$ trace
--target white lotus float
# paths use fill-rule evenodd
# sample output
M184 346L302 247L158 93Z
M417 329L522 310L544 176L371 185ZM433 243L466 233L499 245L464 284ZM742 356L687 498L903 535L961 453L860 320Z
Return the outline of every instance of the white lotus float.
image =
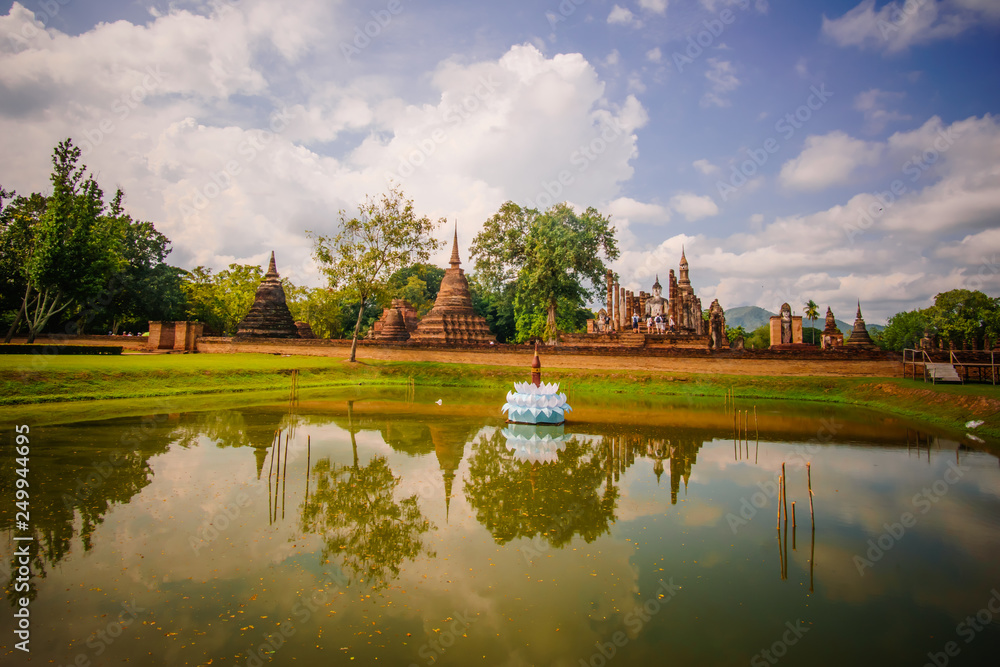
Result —
M515 383L513 392L508 392L506 396L506 402L502 407L502 412L507 413L508 422L519 424L527 424L531 425L540 424L557 425L565 422L565 413L573 409L567 403L567 395L558 392L559 383L543 383L537 386L529 382Z
M506 445L517 460L533 463L554 463L558 461L558 452L565 449L565 443L566 437L561 426L539 426L520 424L512 424L503 429L502 433L506 439Z

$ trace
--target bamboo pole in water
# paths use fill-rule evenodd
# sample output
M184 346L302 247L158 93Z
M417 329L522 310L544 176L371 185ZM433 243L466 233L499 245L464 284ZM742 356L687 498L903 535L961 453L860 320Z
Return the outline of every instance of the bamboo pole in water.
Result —
M810 507L810 513L811 523L814 525L813 493L811 486L811 463L807 461L807 471L808 491Z
M308 502L309 488L310 467L311 451L311 436L307 434L307 457L306 476L306 480L305 501Z
M779 496L777 504L777 529L780 531L782 508L783 482L782 476L779 474Z
M287 483L287 459L289 447L289 441L286 436L286 443L283 464L282 489L282 519L285 515L286 496L285 491Z
M787 523L788 514L787 501L786 477L785 470L785 464L783 461L782 466L782 473L781 477L782 491L782 500L783 510L785 518L785 522Z

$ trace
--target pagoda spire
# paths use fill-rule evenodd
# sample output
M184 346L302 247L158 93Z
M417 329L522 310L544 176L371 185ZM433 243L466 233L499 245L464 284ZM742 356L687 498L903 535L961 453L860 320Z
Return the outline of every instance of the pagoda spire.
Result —
M274 251L272 250L269 262L268 270L265 277L278 277L278 273L276 269L276 264Z
M860 305L860 300L858 300L858 305L857 310L856 319L863 319L862 316Z
M457 219L455 224L453 244L452 255L451 254L450 264L451 268L456 269L460 267L460 260L458 251L457 234Z

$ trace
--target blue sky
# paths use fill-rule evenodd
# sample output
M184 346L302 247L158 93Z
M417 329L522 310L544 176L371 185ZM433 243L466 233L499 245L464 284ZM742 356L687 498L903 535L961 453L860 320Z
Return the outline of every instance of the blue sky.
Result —
M897 311L929 305L936 293L962 286L1000 296L1000 85L1000 4L992 0L931 0L794 3L776 0L575 0L478 4L421 0L274 3L263 0L87 3L76 0L0 4L0 184L23 193L47 189L51 149L61 138L73 137L106 192L122 186L131 213L153 222L173 240L172 264L220 269L232 262L263 263L274 248L280 272L298 283L321 284L306 231L334 232L339 212L397 181L422 214L458 222L462 256L484 220L508 200L543 206L561 200L611 214L623 254L613 266L628 289L649 290L655 277L677 267L682 245L690 262L692 283L706 306L716 297L724 308L755 304L775 312L785 300L798 310L810 298L849 321L860 298L868 321L880 322Z

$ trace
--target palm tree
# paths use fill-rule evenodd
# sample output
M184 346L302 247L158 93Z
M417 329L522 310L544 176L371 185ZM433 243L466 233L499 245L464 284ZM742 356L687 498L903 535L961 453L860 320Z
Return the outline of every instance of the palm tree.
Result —
M815 326L814 324L819 315L818 306L811 298L805 305L803 310L805 317L813 323L811 334L812 340L812 344L815 344Z

